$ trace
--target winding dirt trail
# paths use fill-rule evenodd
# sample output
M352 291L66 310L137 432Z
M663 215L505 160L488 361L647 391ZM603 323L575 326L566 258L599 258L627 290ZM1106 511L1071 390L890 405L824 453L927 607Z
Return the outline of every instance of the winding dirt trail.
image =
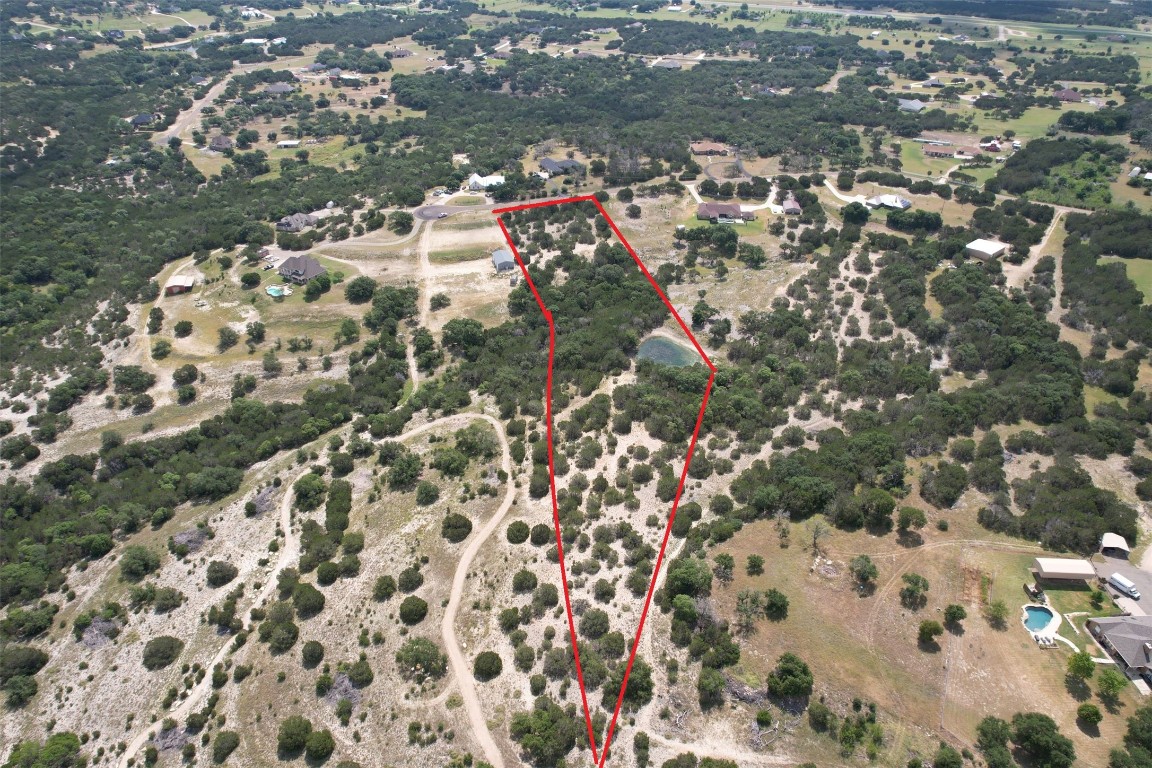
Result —
M468 572L477 554L500 525L513 503L517 489L511 479L511 456L509 444L502 423L491 415L479 413L462 413L440 418L405 432L396 439L403 441L444 426L482 420L490 424L495 431L502 450L501 467L509 475L504 498L496 511L461 554L453 579L449 600L441 627L442 640L448 655L455 684L459 689L475 740L493 768L504 768L503 756L489 730L468 664L459 646L455 630L455 625ZM251 605L259 605L267 601L277 588L277 578L282 571L298 561L300 553L300 537L291 528L291 515L294 496L288 482L280 506L280 526L285 533L285 541L275 567ZM205 676L179 705L165 714L178 721L183 721L198 708L211 690L211 676ZM160 721L138 732L116 763L121 768L129 768L129 762L160 729ZM225 642L204 668L209 669L224 661L232 647L232 637L228 636ZM291 483L309 473L310 469L298 474Z
M251 605L255 606L265 602L277 588L277 578L281 572L299 559L300 549L300 535L292 533L291 516L293 495L290 483L285 486L279 512L280 516L279 525L285 533L285 541L274 570L268 577ZM211 690L211 675L205 675L184 700L174 709L169 710L168 716L180 722L185 721ZM157 722L138 733L129 743L127 748L122 754L118 763L119 768L128 768L129 762L159 730L161 723ZM230 634L218 651L203 667L210 670L224 661L232 647L232 637ZM309 473L309 468L293 478L292 483Z

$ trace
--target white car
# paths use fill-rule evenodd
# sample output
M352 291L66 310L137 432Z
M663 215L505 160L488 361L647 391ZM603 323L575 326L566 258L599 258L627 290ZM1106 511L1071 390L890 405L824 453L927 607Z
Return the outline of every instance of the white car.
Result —
M449 214L446 212L442 212L438 214L437 218L440 219L446 218Z

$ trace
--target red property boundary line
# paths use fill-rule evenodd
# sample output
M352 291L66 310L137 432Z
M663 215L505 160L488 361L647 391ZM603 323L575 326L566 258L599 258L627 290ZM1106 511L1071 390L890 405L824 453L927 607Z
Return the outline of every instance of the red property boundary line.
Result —
M493 210L500 228L549 327L549 349L546 394L547 439L551 497L562 587L581 698L593 759L599 768L603 768L608 756L615 727L621 708L660 570L715 377L716 369L676 310L603 206L592 194L537 202ZM682 329L709 370L709 376L660 547L612 717L605 734L604 743L598 751L585 687L568 587L563 545L560 526L553 456L553 425L552 408L553 368L556 336L554 319L538 291L500 214L577 202L590 202L594 204Z

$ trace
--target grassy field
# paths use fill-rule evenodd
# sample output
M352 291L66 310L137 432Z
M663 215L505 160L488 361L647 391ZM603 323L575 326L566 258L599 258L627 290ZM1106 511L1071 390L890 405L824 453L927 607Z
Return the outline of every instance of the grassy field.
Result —
M444 264L455 263L478 260L484 258L488 255L486 250L468 247L470 248L464 248L432 251L429 255L429 260L434 263Z
M1123 259L1116 257L1103 257L1101 261L1112 263L1123 263L1129 278L1144 295L1144 304L1152 304L1152 261L1140 259Z

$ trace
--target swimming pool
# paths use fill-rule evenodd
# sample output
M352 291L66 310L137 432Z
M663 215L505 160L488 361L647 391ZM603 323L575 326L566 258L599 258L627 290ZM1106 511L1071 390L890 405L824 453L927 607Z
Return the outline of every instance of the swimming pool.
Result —
M286 295L290 295L292 293L284 286L274 285L266 287L266 292L269 296L276 297L282 297Z
M1024 623L1026 628L1031 632L1042 632L1047 630L1055 617L1054 613L1048 607L1033 605L1028 605L1024 607L1025 614Z
M660 336L651 336L643 341L640 345L637 354L638 359L650 360L657 363L677 367L682 367L702 362L700 356L692 349Z

